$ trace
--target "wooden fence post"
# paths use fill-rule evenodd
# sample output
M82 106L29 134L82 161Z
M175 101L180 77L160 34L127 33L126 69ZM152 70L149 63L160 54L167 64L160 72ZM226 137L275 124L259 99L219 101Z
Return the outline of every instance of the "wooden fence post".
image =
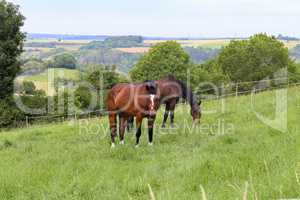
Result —
M236 97L238 97L238 83L236 83Z
M28 128L29 127L29 123L28 116L26 116L26 127Z

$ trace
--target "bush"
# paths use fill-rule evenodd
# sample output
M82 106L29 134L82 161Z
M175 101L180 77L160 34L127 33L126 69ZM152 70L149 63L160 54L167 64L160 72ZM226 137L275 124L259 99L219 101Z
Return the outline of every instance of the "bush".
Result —
M48 65L49 68L62 68L71 69L75 69L77 65L77 61L76 61L75 57L70 54L66 53L62 54L61 54L54 57L53 61L50 61L50 63Z
M25 120L25 116L17 107L12 97L11 98L7 98L2 100L0 100L0 128L5 128L17 126L20 121Z
M21 90L23 94L30 95L34 95L36 91L36 87L34 83L30 81L24 81L22 84L22 90Z
M93 100L93 96L97 95L96 94L95 90L93 94L90 92L93 92L89 90L89 88L82 86L80 86L76 89L75 94L75 105L81 109L83 110L90 109L89 107ZM93 109L92 107L91 109Z
M53 97L54 101L54 108L53 108L54 114L58 115L63 115L67 116L69 114L73 114L78 112L78 109L76 109L75 99L75 95L73 95L73 92L69 90L65 90L58 94L57 94ZM49 114L53 114L53 113L51 113Z

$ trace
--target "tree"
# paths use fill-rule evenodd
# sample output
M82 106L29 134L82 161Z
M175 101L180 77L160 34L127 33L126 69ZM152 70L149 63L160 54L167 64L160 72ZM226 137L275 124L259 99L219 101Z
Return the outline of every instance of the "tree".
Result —
M186 80L186 75L187 71L191 66L190 58L188 54L183 50L179 43L172 41L168 41L166 42L160 43L152 47L149 52L142 57L140 59L134 68L130 72L131 78L136 81L140 81L149 80L159 79L168 75L173 75L178 78L182 80Z
M111 89L114 85L120 82L128 82L125 77L121 76L120 74L116 72L116 66L93 65L92 65L88 65L87 67L86 65L86 75L84 78L88 83L92 85L95 90L97 101L97 109L104 106L104 102L102 100L107 99L105 98L107 91L107 90Z
M53 61L50 62L48 66L50 67L48 68L60 68L75 69L77 65L77 61L73 55L67 53L63 53L63 54L58 55L54 57Z
M34 95L36 91L36 87L34 83L30 81L24 81L22 85L22 92L27 95Z
M89 88L83 86L79 86L75 91L75 105L80 108L83 109L88 109L91 103L93 95L89 89Z
M25 19L23 15L19 11L19 7L11 3L9 3L4 0L0 2L0 62L0 99L4 99L11 96L13 93L13 88L14 80L17 74L20 70L20 68L18 60L18 56L22 53L23 49L23 43L25 38L25 34L21 32L20 28L22 27Z
M119 74L116 71L116 66L109 66L97 65L93 65L93 67L90 66L86 74L86 80L98 91L102 89L109 89L114 85L120 82L121 79Z
M20 70L20 65L18 59L23 50L23 43L25 38L25 34L21 32L21 28L23 24L25 18L19 11L19 7L11 3L9 3L4 0L0 1L0 127L5 127L10 126L15 123L19 120L23 118L24 116L16 106L13 100L13 90L14 80L17 74Z
M287 47L286 49L283 43L279 41L274 37L270 37L265 34L257 34L252 37L248 40L238 41L233 41L227 46L222 49L219 56L216 61L223 71L229 76L231 80L235 82L250 81L256 81L261 80L267 77L273 78L274 73L283 68L287 68L290 62L290 60Z

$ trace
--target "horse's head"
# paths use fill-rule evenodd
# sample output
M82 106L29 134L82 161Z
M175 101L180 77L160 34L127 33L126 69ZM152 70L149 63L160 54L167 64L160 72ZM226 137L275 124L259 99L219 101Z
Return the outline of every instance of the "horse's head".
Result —
M145 85L147 92L151 95L156 95L157 91L157 84L153 81L148 81L144 84L147 84Z
M158 110L159 104L159 99L157 95L157 87L158 87L156 83L153 81L147 81L146 84L146 89L149 94L150 99L149 104L149 108L148 108L150 116L151 115L155 115L156 113L157 108Z
M201 106L200 108L202 101L201 103L201 99L199 102L194 102L192 106L191 107L191 115L193 119L194 124L196 122L200 122L201 114Z

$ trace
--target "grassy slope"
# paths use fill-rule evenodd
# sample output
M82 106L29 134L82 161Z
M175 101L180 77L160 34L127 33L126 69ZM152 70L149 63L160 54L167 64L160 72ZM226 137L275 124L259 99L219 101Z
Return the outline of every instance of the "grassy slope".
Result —
M59 77L60 74L63 73L63 78L65 78L71 80L78 80L79 78L79 71L75 70L68 69L64 69L52 68L54 69L49 69L44 72L40 74L26 77L25 80L32 81L34 81L47 82L48 78L48 73L53 73L55 77Z
M147 139L145 130L142 136L142 146L138 149L133 148L134 138L132 132L126 136L127 144L123 147L119 146L112 151L109 147L107 132L97 128L97 124L107 129L107 119L95 120L90 122L89 126L76 124L50 125L6 132L0 135L0 199L149 199L148 183L150 184L157 199L201 199L200 185L204 187L208 199L242 199L246 182L248 183L248 197L253 200L256 195L260 199L295 198L300 196L300 184L297 180L296 172L300 175L300 141L299 128L300 88L293 88L289 90L288 107L288 133L281 133L266 126L255 117L251 109L249 96L244 96L237 99L231 98L225 101L226 113L207 114L203 116L202 124L214 124L221 118L227 123L234 123L235 133L219 135L213 131L208 134L204 131L187 132L182 122L191 120L185 107L177 109L176 120L181 128L175 131L155 130L155 147L146 146ZM255 108L266 115L273 117L274 91L256 95L255 102ZM220 101L204 102L203 109L220 109ZM160 113L157 124L162 122Z

